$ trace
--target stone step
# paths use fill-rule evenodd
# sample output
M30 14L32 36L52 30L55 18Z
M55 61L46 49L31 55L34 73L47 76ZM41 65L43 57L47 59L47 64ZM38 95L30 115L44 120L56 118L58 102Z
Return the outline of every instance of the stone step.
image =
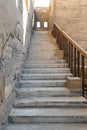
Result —
M29 51L29 55L36 55L34 54L39 55L43 55L41 54L45 55L43 54L48 55L49 54L50 55L54 55L55 56L57 51L59 50L55 51L51 50L50 51L46 51L42 50L44 51L40 50L42 51L38 50L40 51Z
M72 96L76 96L77 97L82 95L82 94L81 90L70 90L64 87L40 87L42 88L38 87L34 88L33 87L31 88L28 87L24 88L20 88L16 89L16 93L17 97L58 97L62 96L60 97L64 96L62 97Z
M48 37L45 35L41 36L34 36L32 40L31 39L32 44L34 41L35 43L40 42L38 43L44 42L44 43L48 41L49 43L51 38L52 37ZM40 41L40 39L41 39L41 40Z
M66 63L66 61L61 59L59 60L54 59L56 60L45 60L41 59L43 60L27 60L26 59L25 64L27 63L28 64L32 64L30 63L34 64L38 64L36 63L43 64L53 64L62 63Z
M49 54L55 53L59 50L57 49L52 49L54 50L48 49L50 50L31 50L30 49L29 54L33 54L31 53L36 54L44 53Z
M44 108L44 107L48 108L46 107L55 107L53 108L59 107L57 108L61 107L65 108L66 107L70 108L68 107L87 107L87 100L85 98L81 97L36 97L38 98L34 97L30 97L32 98L16 98L13 103L13 106L16 108L25 108L36 107L34 108L40 107Z
M21 79L26 80L36 80L34 79L39 80L63 80L67 78L68 77L72 77L72 74L71 73L65 74L67 73L63 74L23 74L21 75Z
M68 68L68 64L66 63L62 63L58 64L24 64L24 68L26 69L35 68Z
M43 61L48 61L46 60L51 61L53 60L58 61L59 59L62 60L62 57L57 58L59 57L57 56L51 56L53 55L49 56L46 56L42 55L44 56L40 56L34 55L36 56L30 56L26 58L27 61L31 61L29 60L35 61L33 60L40 61L38 60Z
M55 49L59 48L57 44L53 44L55 45L48 43L44 43L40 45L39 45L35 43L36 44L32 44L30 48L32 51L32 49L35 50L39 50L40 49L45 51L46 50ZM45 47L45 45L46 45L46 46Z
M42 56L40 57L45 56L51 56L49 57L54 56L55 58L55 53L57 52L49 53L44 52L46 53L41 53L35 52L37 53L33 52L35 53L29 53L31 52L27 53L27 57L30 56Z
M45 57L44 55L43 57L37 56L34 57L32 56L29 57L25 60L43 60L41 61L45 60L43 61L48 60L49 61L55 59L53 60L57 61L55 60L62 59L62 57L58 57L60 58L56 57L54 58L54 55L53 57L51 56L52 57L49 56Z
M4 129L7 130L86 130L87 128L87 124L85 123L49 123L51 124L46 123L32 124L33 123L29 124L25 124L27 123L23 124L25 123L21 124L21 126L19 122L19 124L17 123L12 124L14 123L11 124L11 123Z
M30 49L45 49L43 50L48 49L52 49L50 48L55 49L59 48L57 44L52 44L48 43L38 44L34 43L36 44L32 44ZM46 46L45 47L45 45L46 45Z
M45 49L52 49L50 48L54 49L52 48L57 49L58 48L59 49L58 43L57 45L56 43L54 44L47 41L46 43L46 40L44 44L44 41L40 42L42 43L38 42L37 43L33 42L33 44L32 42L31 49L35 49L36 47L36 49L41 48L39 49L44 49L45 52Z
M43 53L44 55L44 53L49 54L55 53L59 50L57 49L52 49L54 50L48 49L50 50L39 50L33 51L35 50L30 50L29 52L30 54L34 53L32 54L38 54L36 53L41 54Z
M20 80L19 82L19 86L24 87L50 87L48 86L53 87L65 87L66 85L66 80Z
M49 39L41 39L41 41L35 40L37 41L33 40L32 41L31 47L35 45L36 46L42 47L40 45L44 46L45 48L47 46L48 48L50 44L50 48L52 46L53 47L54 46L58 46L58 44L56 43L53 44L51 41L51 38L47 38Z
M9 121L15 123L56 123L54 122L59 123L78 123L82 122L87 123L87 108L83 108L79 107L81 108L31 108L27 109L29 108L12 109L12 110L9 116Z
M32 54L34 53L30 54L30 52L28 55L27 53L27 58L32 57L45 57L45 58L49 57L53 58L57 58L57 56L55 56L55 53L48 54L50 53L46 54L48 53L44 53L38 54L40 53L36 54Z
M54 51L54 52L59 50L60 49L55 47L55 48L50 47L52 48L46 48L46 50L43 46L43 48L32 48L31 47L30 52L34 52L37 51L35 52L39 51L39 52L41 51L44 52L42 51L47 52Z
M66 73L70 73L70 69L68 68L34 68L30 69L22 69L23 74L24 73L26 74L30 73L28 74L34 74L32 73L37 74L42 74L40 73L47 74L55 74Z

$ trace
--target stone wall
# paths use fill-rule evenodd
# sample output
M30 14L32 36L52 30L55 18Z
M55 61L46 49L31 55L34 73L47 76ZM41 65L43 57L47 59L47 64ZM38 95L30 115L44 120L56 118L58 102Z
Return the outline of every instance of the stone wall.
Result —
M47 7L36 7L35 10L35 30L40 30L45 31L49 29L49 8ZM46 28L44 28L44 22L48 22L48 27ZM37 22L40 22L40 28L37 28Z
M2 91L4 87L4 92L3 94L5 95L3 99L4 101L2 102L6 102L6 99L7 101L10 95L14 92L18 77L23 60L26 55L26 51L29 43L30 43L31 34L32 30L32 25L33 9L33 5L32 0L26 1L28 0L0 0L0 75L1 79L5 79L3 80L4 81L0 80L0 99L2 95ZM5 80L5 86L3 85L2 87L1 83L4 82ZM0 110L1 108L3 103L0 104ZM2 115L0 115L1 120L3 115L3 112Z
M52 32L53 26L53 20L54 22L53 18L53 14L54 8L53 9L54 5L54 0L50 0L49 13L49 28Z
M54 21L67 33L80 45L86 50L87 50L87 0L54 0Z

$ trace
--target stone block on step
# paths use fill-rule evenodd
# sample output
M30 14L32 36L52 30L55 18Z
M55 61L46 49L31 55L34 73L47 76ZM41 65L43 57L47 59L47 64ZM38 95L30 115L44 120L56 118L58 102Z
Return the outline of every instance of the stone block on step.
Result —
M51 38L51 43L54 43L54 45L57 41L57 39L55 38Z
M82 79L77 77L67 77L67 88L70 89L75 89L73 90L78 89L82 90Z
M64 58L64 50L56 50L55 54L53 54L59 58Z
M52 35L52 31L51 30L47 32L48 36L51 36Z

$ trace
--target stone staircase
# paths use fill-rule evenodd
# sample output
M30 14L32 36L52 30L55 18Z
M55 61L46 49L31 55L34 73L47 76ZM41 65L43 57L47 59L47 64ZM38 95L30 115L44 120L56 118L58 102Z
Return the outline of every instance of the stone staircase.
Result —
M18 129L25 130L54 130L52 129L59 130L57 129L64 130L75 130L73 129L80 130L85 130L87 129L87 125L85 124L83 125L82 123L87 123L87 100L82 97L81 95L81 91L77 89L78 90L69 90L66 86L66 77L70 77L74 76L70 73L70 70L66 62L63 58L63 56L59 57L61 56L55 55L55 54L59 49L56 43L52 43L50 42L51 36L47 36L47 32L42 32L38 31L40 32L34 32L33 37L31 43L29 54L28 54L23 66L22 71L19 82L19 86L16 90L16 97L13 103L13 108L8 118L9 122L9 124L6 128L6 130L20 130Z

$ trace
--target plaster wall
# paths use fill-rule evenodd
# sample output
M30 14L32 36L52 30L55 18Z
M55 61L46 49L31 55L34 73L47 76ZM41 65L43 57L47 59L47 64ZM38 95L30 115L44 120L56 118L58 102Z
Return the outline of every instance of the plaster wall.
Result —
M64 31L70 35L70 37L72 37L83 49L87 50L87 0L54 0L54 20Z

